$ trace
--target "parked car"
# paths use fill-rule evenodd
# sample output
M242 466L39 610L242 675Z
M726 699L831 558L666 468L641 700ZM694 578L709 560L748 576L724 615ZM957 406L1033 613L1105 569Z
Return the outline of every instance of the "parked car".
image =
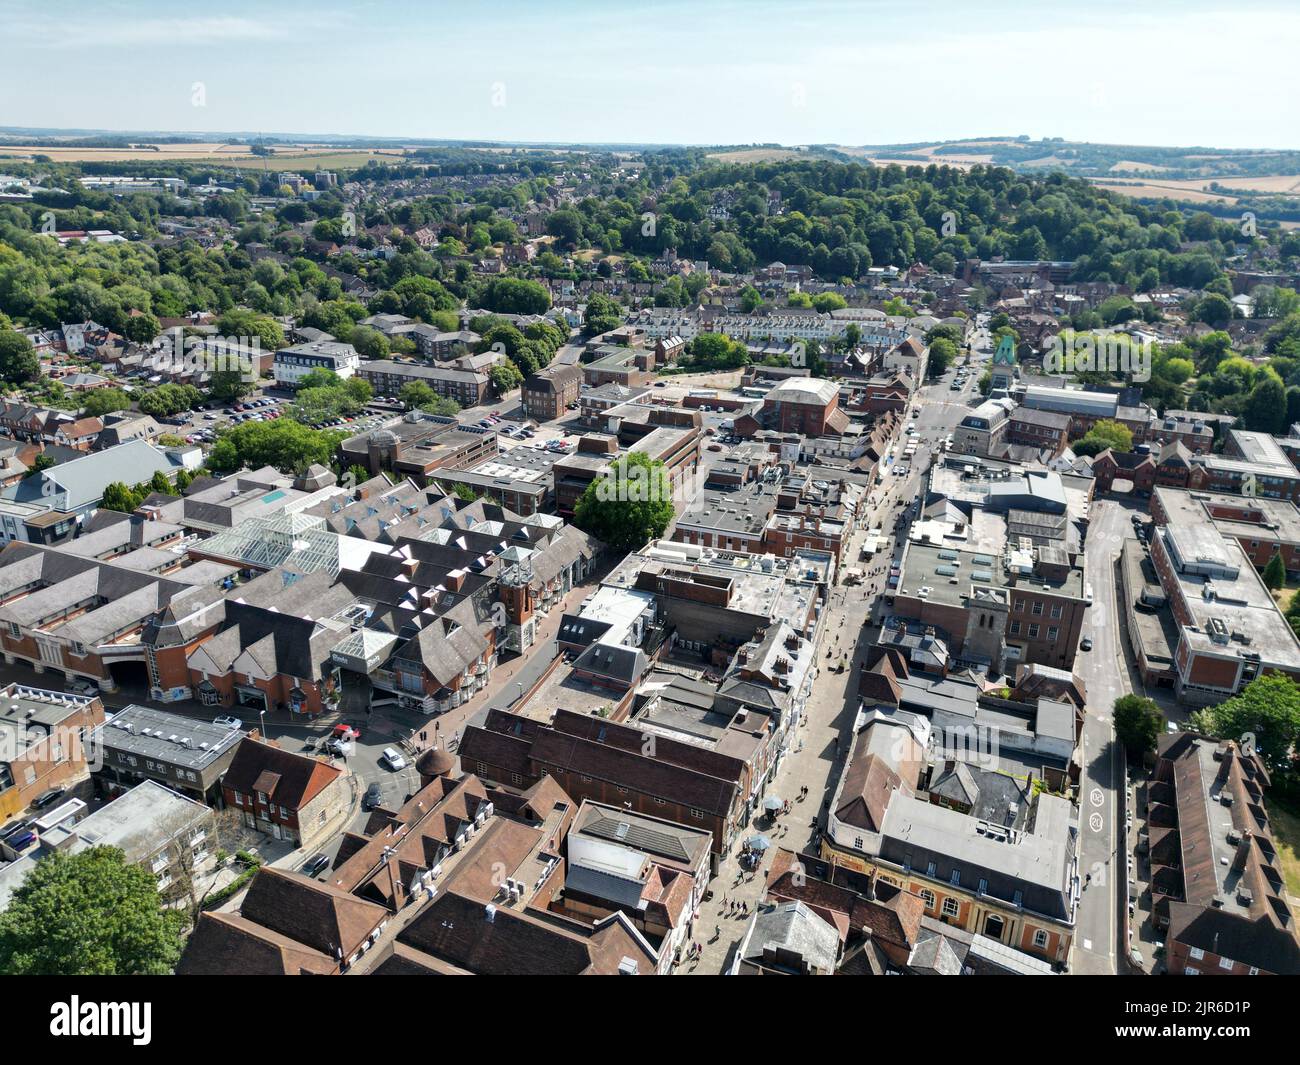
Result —
M347 740L355 740L360 738L361 732L357 726L345 723L335 725L332 731L332 737L341 738Z
M4 827L0 832L0 841L7 841L12 837L16 837L21 833L29 829L31 825L26 821L20 820Z
M233 730L242 729L242 720L231 716L222 715L214 718L213 723L214 725L226 727Z
M388 747L383 750L380 761L388 767L391 771L398 772L405 768L407 764L405 758L394 748Z
M362 804L364 809L373 809L382 802L382 788L378 782L371 784L367 789L363 797Z
M1092 650L1093 644L1090 637L1085 637L1081 640L1080 647L1083 652L1089 652Z
M35 832L30 830L26 830L22 832L11 836L4 841L6 846L16 851L22 851L36 841L37 837Z
M60 787L54 787L43 792L35 798L31 804L32 809L37 810L42 810L52 805L66 794L66 788Z
M329 866L330 860L328 856L322 853L318 853L305 863L301 870L306 876L314 878L322 871Z

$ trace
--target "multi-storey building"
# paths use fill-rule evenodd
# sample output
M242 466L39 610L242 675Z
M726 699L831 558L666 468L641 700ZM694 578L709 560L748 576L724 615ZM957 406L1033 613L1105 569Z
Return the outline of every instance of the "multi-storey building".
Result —
M344 379L356 374L361 364L360 356L350 344L331 340L299 344L281 349L276 352L272 364L272 371L277 383L284 387L296 387L299 381L314 371L321 370L329 371Z
M1152 922L1165 933L1167 971L1174 975L1300 975L1300 949L1281 862L1263 799L1270 776L1257 752L1245 752L1235 742L1218 743L1184 732L1159 737L1155 770L1147 787L1145 840L1150 869Z
M1181 700L1196 704L1217 703L1236 694L1255 677L1267 672L1282 672L1300 680L1300 642L1236 539L1228 538L1208 520L1158 526L1151 540L1151 561L1178 630L1173 653L1176 692Z
M67 786L87 773L90 747L86 739L104 719L104 707L99 698L34 688L20 684L11 684L0 690L0 729L7 741L0 753L0 821L28 808L33 800L49 789Z
M441 396L454 400L462 407L474 406L482 403L490 388L490 378L484 373L441 366L432 366L415 362L401 362L394 360L376 360L362 363L357 374L369 383L378 395L397 396L405 384L416 382L423 383Z
M526 416L540 422L551 421L565 416L569 407L578 402L584 377L582 367L578 365L553 364L530 375L524 382L522 388L522 402Z

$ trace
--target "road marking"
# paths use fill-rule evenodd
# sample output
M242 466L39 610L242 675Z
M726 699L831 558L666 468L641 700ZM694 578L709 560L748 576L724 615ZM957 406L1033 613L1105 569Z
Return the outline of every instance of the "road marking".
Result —
M1094 806L1099 808L1103 806L1105 801L1104 795L1100 788L1094 787L1090 793L1090 800Z
M1092 831L1099 834L1103 832L1105 821L1100 813L1095 812L1089 815L1089 826Z
M1083 939L1083 949L1087 951L1092 951L1092 942L1088 939Z

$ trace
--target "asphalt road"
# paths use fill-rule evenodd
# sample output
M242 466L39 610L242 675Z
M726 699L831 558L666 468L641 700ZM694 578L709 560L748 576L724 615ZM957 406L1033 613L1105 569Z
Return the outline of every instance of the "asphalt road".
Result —
M1116 699L1133 689L1121 637L1115 569L1124 538L1133 536L1129 509L1109 500L1094 502L1085 550L1087 578L1093 587L1094 602L1085 619L1083 633L1092 640L1092 651L1080 651L1074 667L1087 686L1087 705L1082 737L1083 764L1080 788L1079 877L1082 885L1071 969L1078 974L1114 974L1117 970L1122 899L1127 896L1122 841L1124 761L1114 735L1111 710Z

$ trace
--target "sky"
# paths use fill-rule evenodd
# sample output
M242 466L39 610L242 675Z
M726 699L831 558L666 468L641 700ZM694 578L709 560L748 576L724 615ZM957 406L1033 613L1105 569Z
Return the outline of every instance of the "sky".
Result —
M1300 5L1291 0L1055 0L1037 3L975 0L502 0L337 2L288 0L191 5L153 0L0 0L0 126L201 132L255 132L543 142L719 144L882 144L989 135L1057 136L1095 142L1238 148L1299 148Z

